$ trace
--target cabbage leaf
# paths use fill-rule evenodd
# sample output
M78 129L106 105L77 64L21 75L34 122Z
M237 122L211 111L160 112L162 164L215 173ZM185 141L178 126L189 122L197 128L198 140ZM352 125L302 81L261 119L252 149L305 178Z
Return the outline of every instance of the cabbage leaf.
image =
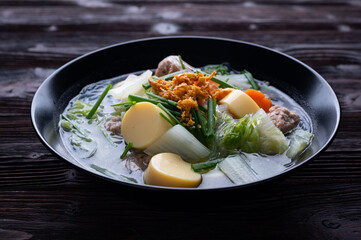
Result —
M212 74L213 71L216 71L217 73L217 75L228 75L230 74L229 71L228 67L224 65L214 65L210 64L212 65L207 65L201 68L202 71L208 74Z
M283 153L288 148L288 144L286 138L280 130L274 125L272 121L264 111L262 108L256 114L248 114L241 119L223 118L223 122L219 127L217 134L218 139L221 147L227 149L237 149L247 153L260 153L272 155Z

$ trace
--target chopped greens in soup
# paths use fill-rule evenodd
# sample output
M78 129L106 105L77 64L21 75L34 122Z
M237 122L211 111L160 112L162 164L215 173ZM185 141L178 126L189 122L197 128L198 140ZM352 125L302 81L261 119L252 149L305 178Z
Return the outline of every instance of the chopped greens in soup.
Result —
M312 127L305 111L291 98L266 82L254 79L251 73L245 70L240 72L230 68L228 64L212 65L196 68L183 61L180 56L169 56L160 62L154 72L149 70L105 80L86 86L67 106L59 122L62 141L69 152L79 163L92 171L100 173L112 179L139 184L173 187L192 188L217 188L250 183L277 175L289 167L306 149L312 140Z

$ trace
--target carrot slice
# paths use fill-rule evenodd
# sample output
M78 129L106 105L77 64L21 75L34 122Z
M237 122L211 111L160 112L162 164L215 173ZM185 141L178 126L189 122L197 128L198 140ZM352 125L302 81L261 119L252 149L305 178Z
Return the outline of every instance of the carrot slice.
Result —
M246 94L250 96L253 100L260 100L266 97L265 94L264 94L261 92L253 89L249 89L245 91Z
M261 92L253 89L249 89L244 92L249 96L256 102L258 106L264 110L265 112L269 112L270 107L272 107L272 101L265 96L266 95Z
M272 104L271 100L267 99L269 98L264 98L258 103L256 104L260 105L258 106L266 111L264 112L269 112L269 110L272 106Z

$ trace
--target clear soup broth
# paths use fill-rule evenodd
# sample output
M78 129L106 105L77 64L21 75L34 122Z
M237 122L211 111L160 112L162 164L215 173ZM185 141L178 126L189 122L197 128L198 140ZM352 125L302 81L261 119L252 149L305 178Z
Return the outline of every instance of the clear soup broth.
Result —
M91 108L101 95L108 84L114 85L128 77L128 74L109 79L104 80L85 86L69 103L61 117L59 124L60 135L63 143L69 153L82 165L94 172L98 172L107 177L117 180L144 185L144 180L143 175L152 157L139 150L135 149L131 149L122 160L120 157L127 145L121 134L120 135L114 134L106 128L106 123L116 116L120 115L112 105L119 104L120 100L114 98L111 94L107 94L101 103L101 105L94 117L90 119L86 118L84 112ZM201 183L196 187L201 188L216 188L232 186L260 180L274 176L284 171L291 166L295 162L296 158L289 158L287 155L292 140L291 131L284 134L287 140L288 148L285 152L271 155L257 152L251 153L238 150L227 153L231 156L241 155L246 165L246 169L252 177L245 177L244 182L235 181L230 177L217 165L205 171L201 171L202 179ZM310 118L301 106L285 93L263 81L256 80L262 92L272 101L272 105L279 105L296 112L300 118L300 122L295 129L300 129L311 133L313 131ZM216 115L223 115L225 110L224 106L217 105ZM306 147L304 147L301 152L297 154L297 158L305 151ZM145 71L141 71L133 74L138 75ZM80 101L85 106L79 106ZM215 155L212 160L218 158ZM75 111L71 109L78 109ZM220 156L224 158L227 156Z

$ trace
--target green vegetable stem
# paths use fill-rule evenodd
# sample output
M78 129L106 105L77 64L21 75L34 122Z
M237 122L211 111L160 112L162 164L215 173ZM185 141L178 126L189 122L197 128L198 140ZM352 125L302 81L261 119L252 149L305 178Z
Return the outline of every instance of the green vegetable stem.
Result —
M218 159L214 160L203 162L192 164L191 163L191 168L196 172L206 172L214 168L220 162L224 160L225 159Z
M176 123L181 125L181 123L169 110L164 107L162 103L158 103L157 106L163 110L169 117L169 118L175 122Z
M158 100L146 98L136 95L131 95L131 93L128 97L129 102L130 101L139 102L149 102L156 105L158 104L162 104L165 107L169 109L175 109L177 108L173 105L167 102L162 102Z
M231 84L228 83L217 78L213 77L212 76L211 80L219 84L221 88L232 88L237 89L236 87Z
M260 89L259 85L256 83L251 73L246 70L245 70L241 72L242 75L243 73L246 77L248 81L252 87L253 89L258 90Z
M133 143L131 142L129 142L124 151L120 157L120 159L124 159L124 158L129 151L133 146Z
M178 54L179 61L183 70L187 69L186 68L184 64L181 56L179 55Z
M90 167L99 172L109 177L123 180L124 181L136 183L138 182L133 178L127 177L123 175L114 173L106 169L94 164L91 164Z
M86 117L87 119L91 119L96 112L98 108L112 86L113 85L109 84L108 85L101 95L100 97L95 104L89 113Z
M215 120L214 114L215 114L214 110L215 108L213 99L209 98L208 101L208 106L207 104L208 109L208 113L207 130L208 130L207 135L208 137L212 137L214 136Z
M159 100L167 103L168 104L176 107L177 106L177 102L164 98L155 94L150 92L146 92L146 96L147 94L148 96Z
M161 77L159 77L153 76L152 78L153 82L155 80L157 80L161 78L167 80L171 80L174 76L182 73L187 72L187 69L185 69L178 71ZM151 87L149 83L149 82L142 84L143 88L146 90L150 88Z
M176 124L171 121L171 120L162 113L159 113L161 117L165 119L170 125L175 126Z

